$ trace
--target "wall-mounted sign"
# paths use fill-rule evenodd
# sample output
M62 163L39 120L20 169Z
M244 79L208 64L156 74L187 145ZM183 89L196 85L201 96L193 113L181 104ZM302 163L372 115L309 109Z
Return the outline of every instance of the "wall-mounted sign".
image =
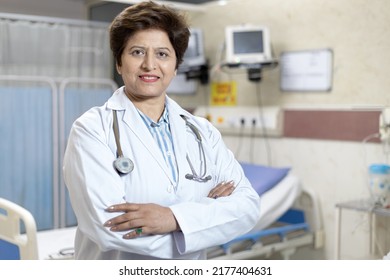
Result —
M216 106L236 106L237 104L237 94L236 83L235 81L232 81L228 82L213 82L211 86L211 105Z
M305 51L285 52L281 54L280 65L281 69L280 80L280 86L282 91L318 91L327 92L331 90L332 84L333 51L329 49L321 49L319 50Z

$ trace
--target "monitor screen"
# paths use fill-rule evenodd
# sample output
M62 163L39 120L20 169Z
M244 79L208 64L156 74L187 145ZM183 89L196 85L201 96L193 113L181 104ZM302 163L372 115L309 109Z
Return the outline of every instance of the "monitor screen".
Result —
M191 67L200 66L206 64L206 60L204 51L204 47L203 34L202 30L197 28L191 28L190 30L191 34L189 40L188 47L185 53L183 58L183 62L179 68L179 71L182 72L186 70Z
M245 26L230 26L226 27L226 62L232 64L238 64L242 63L247 64L268 62L272 60L270 42L268 29L266 27L258 26Z
M194 69L197 69L201 66L206 64L206 60L205 56L204 49L203 33L201 29L195 28L191 28L190 31L191 34L189 40L187 49L184 55L182 64L179 65L178 72L176 76L171 82L167 90L167 94L178 95L190 95L195 94L197 89L198 81L192 79L188 79L186 74L190 72Z
M263 43L263 32L261 31L246 31L242 32L237 32L233 33L234 52L235 54L262 53L264 52Z
M197 57L202 54L201 53L200 48L201 48L199 44L201 43L199 38L200 34L196 32L192 31L191 34L188 45L188 47L184 55L184 59L190 59L196 57Z

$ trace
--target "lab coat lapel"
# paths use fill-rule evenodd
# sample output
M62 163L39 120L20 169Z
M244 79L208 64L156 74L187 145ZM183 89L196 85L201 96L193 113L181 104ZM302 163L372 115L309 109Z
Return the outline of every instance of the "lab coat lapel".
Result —
M174 101L167 97L168 99L169 120L171 125L170 126L172 135L175 154L176 159L178 168L178 184L180 187L180 180L185 177L181 174L185 172L183 167L188 165L186 158L187 150L187 135L188 137L187 128L185 122L179 114L185 114L185 111L180 108Z
M129 128L133 131L135 135L141 142L145 148L153 157L170 180L172 180L171 175L168 169L168 167L159 148L150 132L143 121L140 117L138 112L135 108L132 110L126 110L123 116L123 120Z

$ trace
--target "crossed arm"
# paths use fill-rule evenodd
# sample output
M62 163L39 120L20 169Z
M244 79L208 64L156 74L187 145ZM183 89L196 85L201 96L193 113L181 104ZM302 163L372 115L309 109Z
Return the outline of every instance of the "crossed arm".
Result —
M106 211L111 212L117 212L121 214L105 222L104 226L109 228L112 231L119 232L123 231L126 232L123 236L124 239L130 239L138 237L141 234L163 234L180 230L180 228L170 208L151 203L146 204L126 203L113 205L107 208ZM209 192L208 197L216 199L219 197L228 196L234 191L234 184L233 180L228 182L221 182Z

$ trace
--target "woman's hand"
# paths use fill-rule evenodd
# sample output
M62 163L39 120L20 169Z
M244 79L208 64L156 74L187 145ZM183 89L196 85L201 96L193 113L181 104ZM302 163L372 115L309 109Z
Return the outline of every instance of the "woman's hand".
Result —
M225 196L229 196L234 190L235 186L233 181L228 181L230 182L222 182L220 183L209 192L208 197L216 199L216 198Z
M105 227L109 227L111 231L118 232L132 230L123 236L124 239L130 239L146 234L164 234L179 230L178 224L170 208L161 206L156 204L146 204L124 203L122 204L112 205L105 210L109 212L123 212L123 214L109 220L104 225Z

